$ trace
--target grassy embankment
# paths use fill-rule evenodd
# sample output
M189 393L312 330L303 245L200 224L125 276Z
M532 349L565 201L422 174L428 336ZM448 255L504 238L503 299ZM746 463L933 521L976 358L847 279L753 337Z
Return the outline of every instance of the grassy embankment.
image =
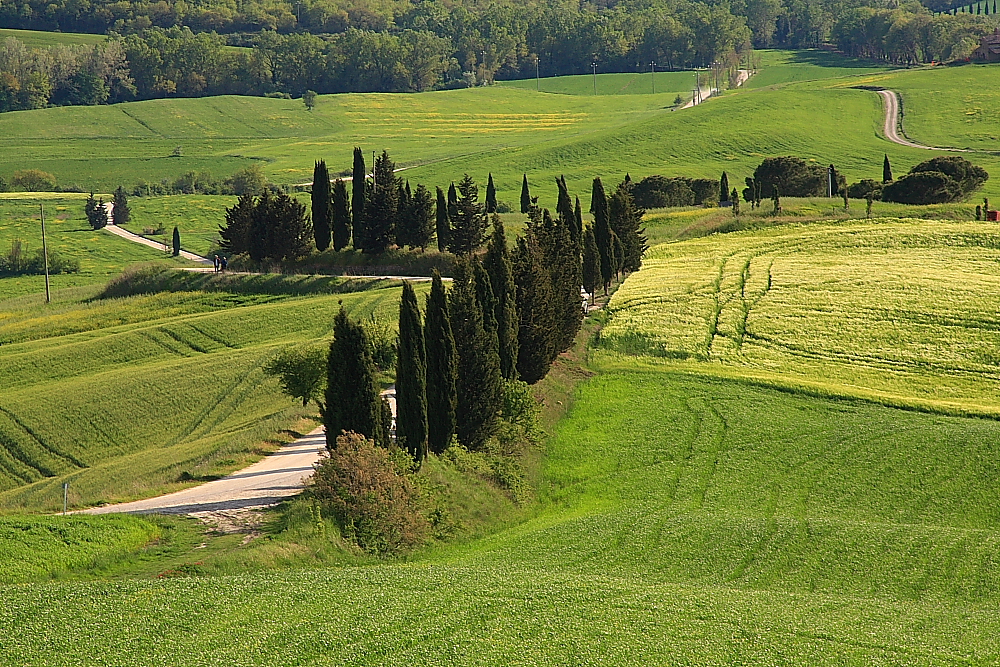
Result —
M779 228L657 246L644 269L617 291L600 342L586 353L597 376L577 386L568 415L552 427L533 519L489 537L417 553L409 563L173 580L59 583L0 589L0 624L16 630L2 639L4 654L18 661L203 662L285 665L311 660L327 664L441 664L582 663L985 665L1000 659L1000 629L994 612L1000 593L1000 506L996 492L999 421L942 414L938 411L987 411L995 399L994 309L997 232L985 224L883 221ZM721 305L714 337L707 337L717 301ZM927 411L899 410L884 404L900 402ZM100 639L85 630L99 621Z

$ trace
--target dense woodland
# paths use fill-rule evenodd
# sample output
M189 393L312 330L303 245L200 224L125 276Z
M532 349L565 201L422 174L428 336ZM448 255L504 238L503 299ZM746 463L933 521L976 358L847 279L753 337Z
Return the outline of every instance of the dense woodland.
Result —
M979 13L937 14L914 1L888 8L879 0L827 0L808 4L797 0L737 0L731 4L677 0L578 3L502 2L485 6L429 2L344 2L340 0L307 0L303 2L128 2L15 2L0 0L0 27L109 33L106 44L32 50L10 37L0 49L0 110L31 109L53 104L100 104L127 100L226 94L299 96L306 93L417 91L487 84L495 80L533 76L537 70L544 76L590 72L594 62L600 71L634 71L652 62L669 69L712 66L733 72L754 47L806 47L831 42L845 53L903 63L965 59L996 22L989 5L977 7Z

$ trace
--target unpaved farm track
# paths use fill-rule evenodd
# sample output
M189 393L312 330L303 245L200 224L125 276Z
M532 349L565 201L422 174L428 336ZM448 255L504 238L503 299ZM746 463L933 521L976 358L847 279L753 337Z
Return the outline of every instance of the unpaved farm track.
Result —
M319 427L254 464L220 479L174 493L139 501L110 505L84 510L86 514L133 513L185 514L268 507L302 491L326 443L323 428Z
M885 111L883 130L884 135L887 140L900 145L921 149L960 152L969 152L965 149L928 146L913 142L899 134L900 129L899 98L895 91L883 89L876 91L883 99Z

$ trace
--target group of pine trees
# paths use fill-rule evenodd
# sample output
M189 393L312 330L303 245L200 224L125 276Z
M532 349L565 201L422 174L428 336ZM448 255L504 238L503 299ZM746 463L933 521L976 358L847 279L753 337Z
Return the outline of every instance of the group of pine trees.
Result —
M505 383L518 380L531 384L543 378L560 352L570 347L584 319L580 287L590 279L592 293L598 281L606 288L616 274L636 270L646 245L640 222L643 212L635 206L628 177L608 199L599 178L594 181L595 224L584 229L580 200L571 198L564 178L557 178L558 198L555 215L539 206L524 184L528 219L525 231L509 252L505 229L499 216L492 216L492 228L482 257L475 252L485 238L486 207L478 204L478 189L467 175L444 203L449 229L449 245L456 253L453 283L447 293L440 275L435 272L422 316L411 283L405 282L400 306L396 382L396 442L420 462L429 452L442 453L454 438L468 449L480 449L497 431L504 401ZM340 310L329 353L325 419L329 447L343 431L355 431L379 443L387 443L390 421L375 382L375 368L363 328Z

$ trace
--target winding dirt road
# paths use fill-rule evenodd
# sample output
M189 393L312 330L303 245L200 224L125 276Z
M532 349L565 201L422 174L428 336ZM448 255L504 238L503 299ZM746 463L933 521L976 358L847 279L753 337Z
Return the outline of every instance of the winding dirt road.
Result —
M915 143L900 135L899 98L895 91L882 89L877 91L884 101L885 114L883 132L886 139L896 144L919 149L961 152L968 152L963 149L936 147Z
M93 508L79 512L89 514L126 513L143 514L185 514L198 516L213 513L237 510L260 509L271 506L302 492L326 445L324 427L319 427L252 465L219 479L173 493L143 500ZM394 418L396 413L395 388L391 387L381 393L389 402Z

